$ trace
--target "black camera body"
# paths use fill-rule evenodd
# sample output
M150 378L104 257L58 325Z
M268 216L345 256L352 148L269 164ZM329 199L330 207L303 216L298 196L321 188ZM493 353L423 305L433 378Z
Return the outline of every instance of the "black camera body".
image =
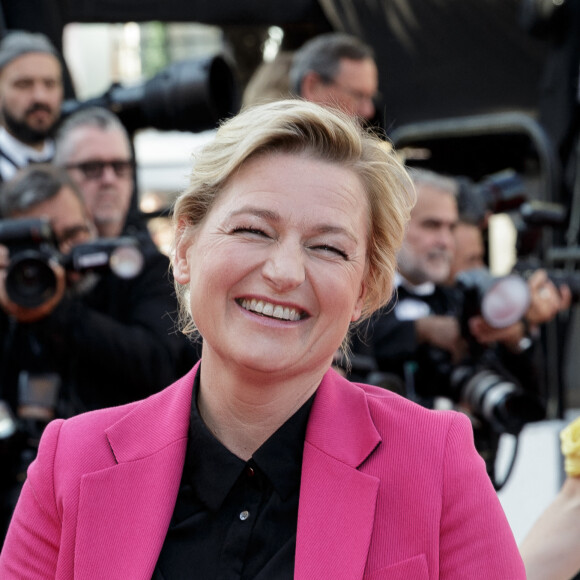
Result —
M469 318L480 314L489 325L496 328L505 328L521 319L529 306L530 297L526 281L516 274L500 277L493 277L487 269L459 272L456 281L456 288L462 297L458 316L460 328L469 348L469 355L458 364L446 367L445 372L455 399L469 409L475 416L489 424L495 432L517 435L526 423L542 420L545 416L545 406L537 394L524 389L503 364L496 348L478 343L469 331Z
M83 273L90 271L111 271L120 278L130 279L138 275L143 268L144 260L137 240L131 237L104 238L77 245L66 255L59 252L54 234L49 221L41 218L0 220L0 243L8 247L10 259L6 272L5 285L8 296L13 302L23 307L32 308L40 306L49 300L55 294L57 287L57 279L50 262L55 262L61 265L65 270Z
M34 307L39 306L51 298L56 290L56 276L50 265L51 260L59 260L59 254L53 232L48 220L38 219L0 220L0 243L8 247L10 259L6 274L5 285L7 294L12 301L24 307Z
M446 290L449 315L457 318L462 334L468 344L468 352L460 362L453 361L450 352L429 344L418 345L414 359L400 363L393 361L393 366L383 365L377 361L371 348L361 344L352 360L349 376L355 380L370 383L398 392L429 407L437 397L448 398L465 409L494 433L518 434L526 423L540 420L545 417L545 405L537 394L523 388L511 370L507 368L498 348L479 344L469 332L469 318L484 313L489 294L499 290L501 298L505 297L506 289L503 284L515 284L514 305L518 296L526 296L527 285L523 278L494 277L486 270L464 272L454 287ZM500 328L523 314L526 308L526 302L519 305L519 311L493 313L496 327ZM394 311L386 316L396 316Z
M130 134L142 128L151 127L161 130L174 130L199 132L215 128L221 120L234 114L239 110L240 97L238 83L232 67L225 55L213 55L213 56L173 63L152 78L141 84L130 86L113 85L101 96L82 102L68 100L63 103L61 112L63 119L81 109L93 106L105 107L117 115Z

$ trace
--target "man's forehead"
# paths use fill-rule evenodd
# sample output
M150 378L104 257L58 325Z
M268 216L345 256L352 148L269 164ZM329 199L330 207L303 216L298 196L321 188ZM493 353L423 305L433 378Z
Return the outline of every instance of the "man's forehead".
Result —
M411 213L412 218L429 212L439 214L443 213L456 215L458 211L456 198L454 194L448 191L433 187L429 185L422 184L416 186L417 194L417 201Z
M32 52L21 55L5 65L0 73L0 77L20 78L18 77L38 76L54 78L60 79L62 75L62 69L61 64L55 56L50 54L39 52Z
M119 128L114 127L104 128L91 125L81 125L71 130L67 139L67 150L71 147L70 158L75 160L84 159L94 159L98 158L107 159L121 155L131 157L131 148L126 136Z
M344 77L344 79L352 79L353 81L362 82L364 81L369 84L376 85L378 81L378 71L374 60L370 58L359 59L359 60L348 58L341 58L339 62L338 77Z
M39 203L20 213L22 217L41 217L50 219L53 224L58 224L64 221L76 221L85 219L85 212L83 203L68 185L64 185L54 196Z

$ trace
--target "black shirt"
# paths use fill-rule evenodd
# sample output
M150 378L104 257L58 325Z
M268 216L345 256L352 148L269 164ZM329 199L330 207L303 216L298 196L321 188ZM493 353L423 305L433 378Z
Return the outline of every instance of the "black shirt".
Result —
M251 459L245 462L226 449L210 432L201 418L196 403L199 390L199 371L195 380L188 444L181 483L171 523L152 580L171 580L197 578L222 580L243 579L293 579L300 480L305 433L314 395L256 451Z

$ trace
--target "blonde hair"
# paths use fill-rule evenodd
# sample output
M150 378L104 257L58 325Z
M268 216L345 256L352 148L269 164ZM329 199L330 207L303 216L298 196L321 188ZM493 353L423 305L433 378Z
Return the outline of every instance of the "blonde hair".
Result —
M196 159L189 185L176 200L173 213L174 225L181 220L194 227L202 223L220 193L244 163L258 156L278 153L307 154L312 158L346 167L357 175L367 196L370 212L365 277L366 293L361 320L366 318L390 300L396 264L396 256L403 239L405 227L415 200L414 188L405 168L388 143L362 128L357 121L340 112L298 99L292 99L268 103L249 108L227 121L218 129L215 139L202 150ZM187 303L188 288L176 285L186 334L194 330Z

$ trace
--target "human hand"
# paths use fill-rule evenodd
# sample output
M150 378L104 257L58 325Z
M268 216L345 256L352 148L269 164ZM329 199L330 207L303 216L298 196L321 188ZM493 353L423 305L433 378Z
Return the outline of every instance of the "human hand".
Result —
M454 362L460 361L467 353L468 348L466 342L462 336L458 320L452 316L430 316L418 319L414 322L419 343L428 343L451 353Z
M66 274L64 268L59 264L53 261L50 262L50 266L55 275L56 283L55 291L49 299L39 306L30 308L22 306L12 301L8 295L5 284L7 269L10 261L8 248L0 244L0 308L9 315L13 317L20 323L30 323L44 318L49 315L60 302L64 294L66 287Z
M551 320L561 311L570 307L572 297L570 289L567 285L563 285L558 288L555 285L549 278L545 270L539 269L534 272L528 280L528 285L530 292L530 305L525 315L526 320L530 326L537 326Z
M495 328L489 325L482 316L477 315L469 319L468 324L470 333L478 343L485 345L496 342L500 342L509 348L518 349L521 340L525 335L525 328L523 323L519 321L505 328Z

